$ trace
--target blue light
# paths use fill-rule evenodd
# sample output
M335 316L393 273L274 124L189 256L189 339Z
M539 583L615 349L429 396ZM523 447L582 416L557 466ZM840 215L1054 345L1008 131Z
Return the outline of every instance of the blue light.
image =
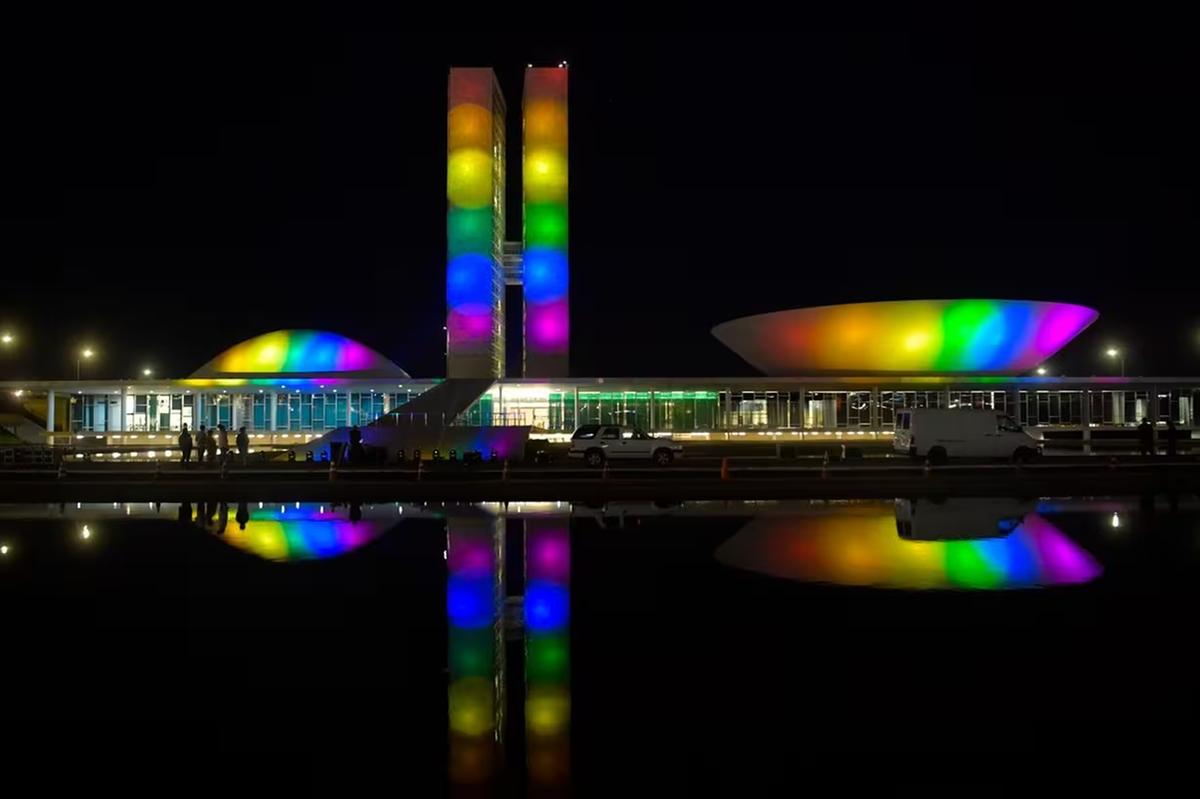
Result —
M493 299L493 265L489 256L474 253L457 256L449 264L447 270L447 301L451 308L458 309L474 305L486 309L491 307Z
M525 619L527 628L534 632L557 630L566 626L569 616L569 591L563 586L543 581L532 581L527 584L525 596Z
M483 579L468 579L452 577L448 580L447 593L447 612L452 626L468 628L477 628L492 625L494 618L494 609L493 586L490 577Z
M531 248L525 252L523 261L524 275L524 292L527 303L540 303L559 299L567 293L569 275L566 253L561 250L542 248Z

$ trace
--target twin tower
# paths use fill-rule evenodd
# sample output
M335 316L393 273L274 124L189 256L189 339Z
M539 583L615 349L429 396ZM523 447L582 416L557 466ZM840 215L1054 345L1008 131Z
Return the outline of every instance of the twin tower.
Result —
M503 377L505 372L505 286L522 285L523 305L523 375L539 379L568 376L569 315L568 226L568 71L565 65L555 68L528 68L524 74L522 183L523 189L523 243L505 243L506 103L492 68L452 68L449 75L447 194L447 375L451 377Z

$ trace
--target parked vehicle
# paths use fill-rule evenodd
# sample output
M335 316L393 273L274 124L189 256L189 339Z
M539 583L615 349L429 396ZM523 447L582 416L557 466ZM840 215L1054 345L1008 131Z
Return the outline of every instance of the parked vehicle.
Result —
M913 408L897 410L893 442L894 450L916 457L928 458L933 463L944 462L951 457L1009 458L1018 462L1028 461L1041 454L1041 443L1029 434L1010 416L996 411L972 409Z
M656 438L636 427L621 425L583 425L573 433L568 456L572 458L582 458L589 467L600 468L608 459L621 460L646 460L665 467L682 455L682 446L668 438Z
M1036 511L1036 501L993 497L985 498L960 498L952 497L939 500L896 499L895 506L897 531L901 539L919 541L962 540L1006 537L1023 522L1026 517Z

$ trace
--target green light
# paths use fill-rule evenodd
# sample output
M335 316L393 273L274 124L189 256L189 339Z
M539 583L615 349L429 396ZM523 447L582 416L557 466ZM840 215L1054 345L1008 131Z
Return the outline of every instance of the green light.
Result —
M538 634L527 637L527 677L530 682L562 682L567 680L569 673L569 643L566 635L554 635Z
M485 677L492 674L494 667L494 633L491 628L473 629L451 628L449 645L450 671L455 678L472 677Z
M452 209L447 218L447 234L449 259L467 253L488 253L492 252L493 232L493 213L490 207L474 209Z
M526 203L525 208L525 239L526 247L542 247L563 249L567 247L568 232L567 209L562 203Z
M962 587L985 589L1001 587L1004 580L1004 574L985 559L974 542L964 541L950 541L945 543L945 562L946 574L952 584Z

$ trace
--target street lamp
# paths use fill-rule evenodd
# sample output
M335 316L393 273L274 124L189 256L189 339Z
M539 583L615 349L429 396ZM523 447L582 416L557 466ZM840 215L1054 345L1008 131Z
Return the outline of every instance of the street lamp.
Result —
M7 346L12 345L15 339L12 333L8 331L4 331L3 333L0 333L0 344Z
M1047 369L1044 367L1038 367L1036 370L1037 375L1042 376L1043 376L1047 373Z
M152 368L147 367L142 370L143 377L148 377L152 376L153 372Z
M78 353L77 362L77 367L76 380L80 379L81 364L82 360L90 360L95 354L93 350L89 347L85 347Z
M1120 368L1120 374L1123 378L1125 375L1125 363L1124 354L1117 348L1110 347L1106 351L1106 355L1111 358L1119 358Z

